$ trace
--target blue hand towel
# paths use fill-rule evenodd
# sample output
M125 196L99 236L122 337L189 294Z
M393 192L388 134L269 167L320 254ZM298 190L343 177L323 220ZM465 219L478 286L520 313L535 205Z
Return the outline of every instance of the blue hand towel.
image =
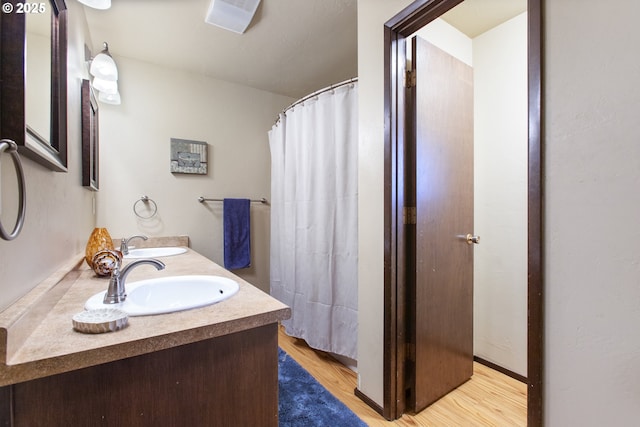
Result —
M224 244L224 266L228 269L238 269L250 267L250 199L232 199L224 198L223 204Z

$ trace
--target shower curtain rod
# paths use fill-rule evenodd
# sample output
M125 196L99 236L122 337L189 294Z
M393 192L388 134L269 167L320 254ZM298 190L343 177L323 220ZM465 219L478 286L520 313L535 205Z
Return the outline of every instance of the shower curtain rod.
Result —
M282 110L281 114L285 114L287 111L304 102L325 92L327 92L346 85L351 84L358 81L358 76L353 78L349 79L339 83L331 85L325 88L321 89L306 96L296 101L290 105L286 108ZM276 119L275 123L277 124L280 119L280 114Z

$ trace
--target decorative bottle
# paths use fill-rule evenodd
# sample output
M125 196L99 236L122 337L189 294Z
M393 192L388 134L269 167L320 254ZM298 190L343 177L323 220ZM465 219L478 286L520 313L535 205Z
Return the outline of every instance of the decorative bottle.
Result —
M98 252L106 249L113 250L114 248L113 242L111 237L106 228L95 228L91 234L88 240L86 247L85 255L85 259L88 265L93 269L93 259L94 255Z

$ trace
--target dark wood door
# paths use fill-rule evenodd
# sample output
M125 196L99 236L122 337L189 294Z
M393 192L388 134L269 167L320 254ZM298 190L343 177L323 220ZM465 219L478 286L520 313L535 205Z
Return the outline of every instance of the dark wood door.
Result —
M409 98L413 106L413 136L409 135L409 143L414 151L413 178L416 207L415 218L415 256L410 262L416 277L409 281L408 306L412 317L409 336L413 338L409 352L410 366L408 382L413 408L417 413L469 379L473 372L473 246L467 242L466 235L473 232L473 75L471 67L422 39L415 37L412 44L412 57L415 79Z

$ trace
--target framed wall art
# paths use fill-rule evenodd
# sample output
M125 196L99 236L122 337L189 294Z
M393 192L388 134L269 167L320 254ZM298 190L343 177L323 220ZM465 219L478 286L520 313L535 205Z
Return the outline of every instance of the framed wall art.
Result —
M199 174L204 175L208 174L207 159L208 144L205 142L188 140L175 138L171 138L171 150L170 169L171 173L192 174Z

